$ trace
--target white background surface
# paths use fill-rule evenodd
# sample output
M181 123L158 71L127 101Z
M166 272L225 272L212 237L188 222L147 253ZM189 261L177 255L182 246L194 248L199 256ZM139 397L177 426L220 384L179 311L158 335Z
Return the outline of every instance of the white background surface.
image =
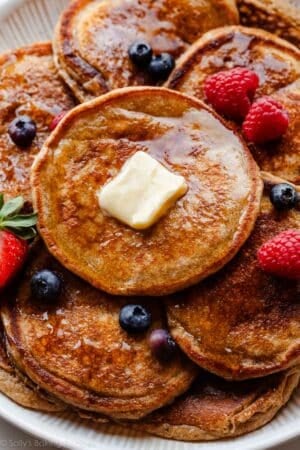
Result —
M57 447L52 446L43 441L33 438L7 423L0 419L0 450L20 449L24 449L28 448L30 449L57 450ZM300 440L298 439L290 443L273 448L275 450L299 450L300 446ZM228 450L230 450L230 443L228 443ZM255 450L255 447L252 449Z
M0 450L35 448L36 449L53 450L57 450L58 447L56 447L49 445L45 442L37 439L26 434L1 419L0 420ZM288 443L290 444L281 445L277 447L274 447L274 450L300 450L300 439L296 439L298 440ZM17 3L21 3L21 0L0 0L0 10L1 8L1 4L7 3L10 6ZM230 442L228 442L228 450L232 450ZM180 449L181 447L178 442L175 449ZM41 422L41 428L46 425ZM254 445L252 450L256 450ZM49 0L49 2L54 1L55 0ZM182 448L185 446L182 444ZM86 450L83 447L82 450ZM239 450L243 450L242 448Z

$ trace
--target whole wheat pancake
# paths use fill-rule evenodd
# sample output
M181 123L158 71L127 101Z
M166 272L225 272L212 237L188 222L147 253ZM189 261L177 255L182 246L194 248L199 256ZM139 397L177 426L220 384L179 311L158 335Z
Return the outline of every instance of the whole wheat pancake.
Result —
M247 26L251 26L264 29L284 38L293 43L299 47L300 43L300 4L299 0L238 0L237 2L239 7L241 23Z
M56 59L61 75L69 85L78 99L82 101L92 98L113 89L135 85L154 84L152 80L142 71L135 68L128 58L128 49L133 42L146 40L152 46L154 53L169 52L176 58L193 42L208 30L220 26L238 23L238 13L234 0L156 0L77 0L70 3L62 15L58 24L54 41Z
M192 46L182 57L178 62L177 68L173 71L166 86L197 97L203 101L204 97L203 87L206 77L217 72L239 66L246 67L256 72L260 80L260 84L255 97L271 95L282 103L287 110L290 117L290 123L288 133L280 140L262 148L253 149L253 153L262 170L271 171L276 175L283 177L293 182L298 182L300 175L299 148L299 127L298 122L299 100L300 50L283 40L262 30L235 26L221 28L207 33Z
M261 211L251 235L237 255L223 270L191 289L178 294L168 300L168 319L173 337L188 356L204 368L225 378L242 379L262 376L282 370L300 363L300 303L299 282L271 276L260 269L257 260L257 249L268 240L285 229L300 229L300 212L294 209L289 212L275 212L266 192L262 200Z
M289 117L289 124L288 129L284 136L278 141L262 145L251 145L251 151L259 166L268 171L300 185L300 117L299 113L300 109L300 78L294 82L272 94L271 97L275 100L281 103L283 107L287 110Z
M30 199L29 173L34 158L50 133L49 126L55 116L63 110L69 110L74 106L74 102L69 92L58 75L53 61L51 43L39 43L0 55L0 191L8 197L23 195L26 199ZM8 134L8 128L10 124L16 117L27 114L37 125L37 134L31 146L25 149L19 148L13 143Z
M18 369L39 386L63 401L83 410L93 411L116 418L138 418L171 401L189 387L197 372L194 365L179 351L172 361L162 363L152 355L148 342L149 333L154 329L166 327L163 306L140 298L138 302L144 305L152 312L152 325L146 333L136 335L128 334L119 326L119 313L122 305L130 303L129 299L108 296L82 281L63 268L45 249L39 249L36 255L32 255L32 261L29 265L15 300L4 307L2 315L8 342L8 351ZM63 292L57 302L50 304L43 303L32 297L30 287L31 276L37 271L46 268L56 272L63 281Z
M299 382L300 370L298 366L279 373L258 379L235 382L226 381L208 373L200 375L188 392L176 400L172 404L152 413L137 424L132 425L135 429L148 432L165 438L188 441L213 440L238 436L253 431L269 422L288 400Z
M32 173L32 182L35 206L39 214L39 230L50 251L63 265L95 286L113 294L132 295L160 295L178 290L194 283L219 269L235 254L251 232L259 209L262 185L258 169L245 144L223 121L201 102L178 93L161 88L142 87L117 90L76 108L66 116L47 142L35 163ZM169 170L184 177L188 187L187 193L151 228L144 230L136 230L103 213L98 203L97 191L117 174L127 159L140 150L146 152Z
M20 405L28 408L35 409L40 411L55 412L61 411L65 409L65 406L61 403L46 397L37 387L33 388L29 383L25 383L24 379L17 373L6 353L5 341L5 337L1 322L0 323L0 392L13 400Z
M0 191L7 197L13 197L17 195L23 195L27 200L31 200L31 192L29 180L30 169L34 158L50 133L49 126L54 117L63 110L68 110L73 106L74 102L68 90L58 75L53 61L51 43L39 43L0 55L0 187ZM62 405L56 404L40 395L38 389L34 389L23 382L16 372L6 355L2 326L0 323L0 390L21 405L35 409L50 411L57 411L63 409ZM36 122L37 128L37 135L29 148L21 149L14 144L8 134L8 127L14 118L21 115L26 115ZM1 298L5 294L1 293Z

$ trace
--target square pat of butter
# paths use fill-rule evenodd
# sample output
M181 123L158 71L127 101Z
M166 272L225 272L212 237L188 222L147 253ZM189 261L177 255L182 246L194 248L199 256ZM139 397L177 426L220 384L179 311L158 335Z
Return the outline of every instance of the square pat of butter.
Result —
M100 206L106 213L135 229L145 229L149 227L159 220L179 198L183 196L187 190L187 185L183 177L176 175L171 172L145 152L139 151L130 157L121 169L117 176L104 186L97 194Z

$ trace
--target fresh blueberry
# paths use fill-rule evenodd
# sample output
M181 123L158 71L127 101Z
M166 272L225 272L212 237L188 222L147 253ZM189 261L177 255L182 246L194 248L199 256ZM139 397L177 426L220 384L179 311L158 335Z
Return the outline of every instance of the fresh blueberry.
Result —
M31 145L33 140L36 135L36 125L34 121L27 116L21 116L14 119L9 126L8 131L10 137L15 144L20 147L27 147Z
M152 49L150 45L148 43L144 42L134 42L129 48L128 53L130 58L134 64L138 66L143 67L147 66L151 61L152 57Z
M293 186L287 183L281 183L273 186L270 192L270 199L275 208L279 210L289 210L295 207L297 202L297 193Z
M149 327L151 323L151 313L141 305L130 304L123 307L120 312L119 321L121 327L126 331L130 333L137 333L146 331Z
M61 292L62 288L62 282L58 275L51 271L46 269L39 271L34 274L31 279L31 291L33 296L37 299L43 301L52 301L56 300L59 296Z
M149 340L149 344L153 354L161 361L169 361L173 357L177 350L177 346L175 342L170 335L167 330L163 329L155 329L151 334Z
M175 66L175 61L172 55L171 55L167 53L163 53L161 54L153 57L148 67L148 71L152 78L156 80L166 80Z

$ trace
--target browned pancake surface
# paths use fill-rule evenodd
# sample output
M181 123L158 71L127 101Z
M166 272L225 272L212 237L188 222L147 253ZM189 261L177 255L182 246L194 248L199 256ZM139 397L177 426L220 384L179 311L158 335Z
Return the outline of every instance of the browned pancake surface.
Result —
M136 41L147 41L152 46L154 53L169 52L176 58L207 30L220 26L234 24L238 22L238 15L234 0L204 0L200 2L193 0L113 0L109 1L89 0L78 0L71 3L63 13L57 28L54 45L58 63L62 74L80 100L90 98L112 89L134 85L155 84L143 71L136 69L129 59L128 50L131 44Z
M175 358L167 364L160 363L152 354L148 342L149 335L153 329L166 327L163 306L140 298L138 302L144 305L152 312L152 324L149 332L138 335L131 335L122 330L119 324L119 313L122 306L131 303L129 299L110 297L78 279L65 269L49 255L47 251L43 250L33 257L19 290L16 300L8 304L3 313L3 318L9 344L8 349L18 368L42 388L75 407L100 413L117 418L137 418L169 402L188 388L196 373L195 367L179 352ZM55 271L63 279L64 290L59 300L50 305L38 301L31 296L30 279L34 272L45 268Z
M270 171L276 175L297 183L300 176L300 167L299 156L300 152L298 119L299 103L300 50L283 40L261 30L235 26L221 28L208 33L195 43L182 57L178 63L177 67L172 73L166 86L197 97L201 100L205 99L203 88L205 80L208 76L217 72L235 67L245 67L255 71L259 77L260 84L256 94L257 98L263 95L271 95L285 107L290 117L290 122L288 132L281 140L262 147L253 149L253 155L263 171Z
M73 107L74 103L68 91L58 76L52 57L51 43L42 43L12 51L0 56L0 181L0 192L4 192L6 196L11 197L21 194L27 198L31 198L29 179L29 173L34 158L50 133L49 126L55 116L63 110L68 110ZM22 115L28 115L37 124L37 135L30 147L25 149L19 148L13 143L8 134L8 128L13 119Z
M190 390L171 405L156 411L134 426L135 429L146 431L152 434L168 438L188 441L211 440L236 436L255 430L270 421L278 411L288 400L299 381L300 371L298 366L283 372L254 380L248 380L241 382L231 382L223 380L211 374L201 373L200 377L196 380Z
M289 124L288 129L284 136L278 141L258 146L251 145L251 151L259 166L265 170L282 177L295 183L300 184L300 117L299 113L300 109L300 79L274 93L271 97L282 105L288 113L289 117Z
M269 275L260 269L257 262L257 249L268 240L285 229L300 229L300 212L295 210L287 213L275 212L266 194L263 200L260 214L250 237L237 255L223 270L191 289L178 294L168 301L168 317L172 335L185 352L199 365L226 378L243 379L269 374L299 363L300 357L300 303L299 282Z
M19 375L16 371L8 357L6 352L5 339L5 335L2 324L0 321L0 392L4 394L20 405L32 409L49 412L57 412L65 410L65 405L53 399L48 398L36 387L31 386L30 383L26 383Z
M299 0L238 0L237 3L239 8L241 23L244 25L260 28L271 32L288 40L297 46L300 46L300 4Z
M113 294L156 295L175 291L191 284L217 270L231 258L249 235L258 212L261 193L261 182L258 170L248 150L240 138L203 104L194 99L160 88L144 88L118 90L79 107L66 117L48 142L35 164L32 179L36 207L39 213L39 230L49 249L65 266L94 285ZM134 230L102 212L96 196L97 191L117 174L127 159L140 150L149 154L171 171L185 177L189 190L153 227L143 231Z
M58 76L53 60L51 43L39 43L0 55L0 191L7 197L13 197L17 195L23 195L27 200L31 200L31 192L29 180L30 169L34 158L50 133L49 126L54 117L63 110L68 110L73 106L74 102L68 90ZM39 395L38 389L34 389L23 382L16 372L6 354L2 325L0 323L0 391L21 405L35 409L49 411L62 411L65 407L60 404L49 401L43 396ZM36 122L37 128L37 135L30 147L25 149L18 148L11 140L8 134L8 128L12 120L21 115L26 115ZM1 303L4 295L2 291L1 296Z

